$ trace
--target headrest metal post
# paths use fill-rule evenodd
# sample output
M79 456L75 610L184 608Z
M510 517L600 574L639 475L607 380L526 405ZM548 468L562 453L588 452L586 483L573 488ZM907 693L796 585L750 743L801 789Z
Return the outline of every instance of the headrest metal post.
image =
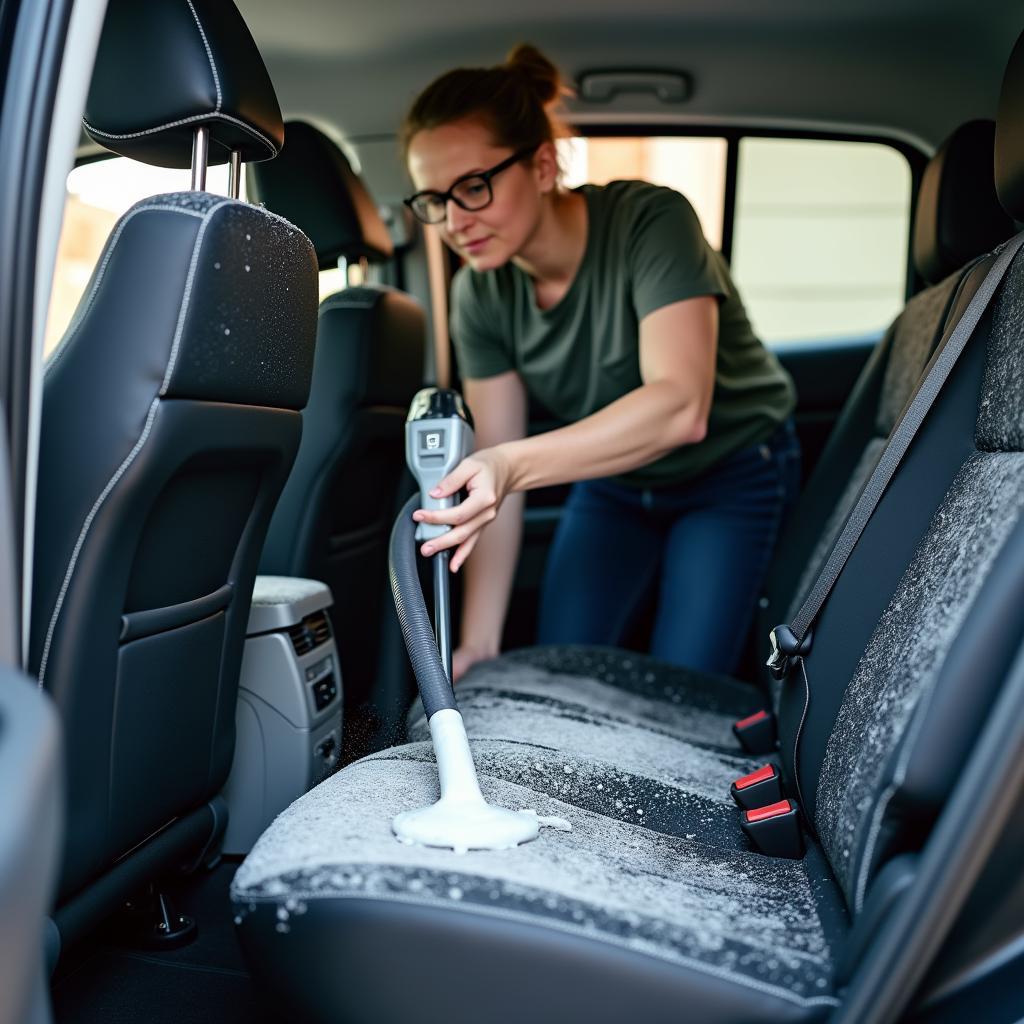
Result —
M337 266L347 287L348 282L348 272L349 262L346 257L343 256L338 258Z
M241 174L241 152L238 150L232 150L230 159L229 172L229 185L228 192L230 198L238 199L240 194Z
M209 128L202 126L195 130L193 145L191 189L195 191L205 191L206 185L207 168L209 147Z

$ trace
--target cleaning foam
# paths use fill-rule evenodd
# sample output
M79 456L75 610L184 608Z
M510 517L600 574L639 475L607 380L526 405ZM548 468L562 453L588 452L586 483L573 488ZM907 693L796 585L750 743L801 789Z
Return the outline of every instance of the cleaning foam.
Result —
M514 811L489 805L481 793L462 716L456 709L443 709L434 713L428 722L434 748L440 784L440 799L432 805L396 815L391 825L399 842L454 849L457 854L473 850L497 850L510 849L536 838L542 823L565 829L570 826L561 819L542 819L532 810Z

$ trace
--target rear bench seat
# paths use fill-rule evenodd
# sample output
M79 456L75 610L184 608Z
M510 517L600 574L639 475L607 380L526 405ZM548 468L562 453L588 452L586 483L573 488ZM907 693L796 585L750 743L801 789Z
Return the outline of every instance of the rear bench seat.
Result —
M751 850L728 796L729 781L760 763L737 750L728 721L760 703L756 687L670 668L637 656L603 650L540 649L513 654L482 667L459 691L485 794L497 802L564 817L573 831L544 831L536 842L509 852L456 854L396 844L389 829L392 814L436 798L436 777L429 743L415 742L365 758L321 785L278 818L237 873L233 890L240 936L254 970L297 1019L361 1021L534 1019L756 1021L819 1020L841 1001L843 987L894 888L896 873L907 874L949 792L1024 629L1024 376L1024 256L1018 256L867 527L820 617L806 669L812 698L805 717L801 674L785 684L779 714L780 751L788 795L797 797L814 832L801 861L769 857ZM1019 40L1006 78L997 131L997 186L1007 212L1024 220L1023 45ZM990 256L951 287L954 323L992 262Z
M1013 222L997 200L992 172L995 123L987 119L962 124L942 145L927 166L921 184L914 223L913 253L916 272L929 285L911 298L878 345L856 384L775 554L757 617L755 636L762 641L779 621L789 621L812 585L933 351L957 317L949 316L977 259L1013 234ZM539 715L558 714L558 705L567 702L567 713L614 711L635 696L668 696L685 737L699 738L735 753L731 724L765 702L760 691L723 680L709 689L706 675L695 675L696 692L690 694L683 682L692 675L620 650L548 648L520 651L477 668L459 685L458 703L478 736L490 735L483 715L502 720L512 703L533 703ZM411 739L430 738L418 702L410 726ZM771 684L766 670L757 681L766 692ZM649 715L660 720L664 712L651 708Z

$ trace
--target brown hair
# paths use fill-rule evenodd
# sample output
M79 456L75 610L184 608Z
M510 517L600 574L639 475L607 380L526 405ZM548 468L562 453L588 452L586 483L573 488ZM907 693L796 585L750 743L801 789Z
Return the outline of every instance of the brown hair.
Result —
M496 144L517 150L540 144L567 133L561 122L552 112L561 96L568 92L556 67L532 45L520 44L513 49L503 64L487 68L457 68L435 79L417 98L403 122L400 135L403 156L407 155L411 140L419 132L464 119L478 119L488 127Z

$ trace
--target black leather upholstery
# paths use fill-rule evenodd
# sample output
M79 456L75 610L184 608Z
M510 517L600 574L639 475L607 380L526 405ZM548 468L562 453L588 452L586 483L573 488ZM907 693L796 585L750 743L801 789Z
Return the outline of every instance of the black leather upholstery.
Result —
M998 108L995 144L995 174L997 194L1005 211L1018 222L1024 222L1024 131L1021 127L1024 123L1024 33L1021 34L1012 51L1004 77Z
M261 572L319 579L329 584L335 601L330 613L338 643L347 704L355 707L367 697L377 674L380 620L387 611L386 545L395 512L414 485L407 481L404 452L404 423L409 401L422 383L424 369L425 317L419 304L405 293L375 284L335 292L320 305L312 390L303 417L302 440L294 468L275 511L260 567ZM323 266L342 257L377 256L391 243L369 195L333 142L306 124L288 124L288 145L280 159L250 169L250 184L269 207L288 216L310 231Z
M297 447L312 365L316 299L315 261L309 241L293 226L259 208L202 192L154 197L135 206L118 222L65 338L46 369L40 453L30 657L32 667L55 699L65 724L70 809L60 900L67 901L159 828L201 806L218 792L231 764L238 667L253 580L269 517Z
M233 149L240 151L244 162L272 159L283 145L284 131L280 109L267 70L246 25L231 0L110 0L84 115L85 130L105 148L143 162L170 167L190 167L194 130L203 125L210 129L209 163L224 163Z
M993 170L995 122L978 120L961 125L942 145L927 166L921 182L914 228L913 247L914 262L923 279L930 284L936 284L971 260L993 248L1013 233L1013 224L996 197Z
M371 196L339 147L320 131L300 120L286 124L287 143L277 160L247 169L247 193L252 201L261 203L301 226L313 242L321 268L333 267L341 257L350 261L365 258L372 261L389 258L393 251L391 236Z

